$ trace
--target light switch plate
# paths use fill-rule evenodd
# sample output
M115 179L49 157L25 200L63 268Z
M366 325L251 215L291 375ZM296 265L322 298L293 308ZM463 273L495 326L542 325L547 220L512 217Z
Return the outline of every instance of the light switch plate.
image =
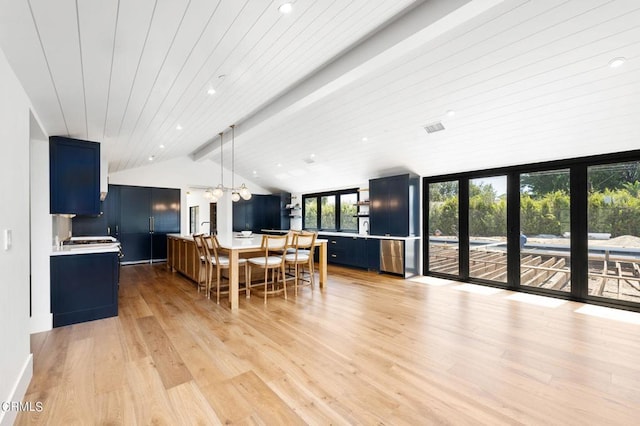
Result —
M4 250L7 251L11 249L12 245L12 230L10 229L5 229L3 233L4 235Z

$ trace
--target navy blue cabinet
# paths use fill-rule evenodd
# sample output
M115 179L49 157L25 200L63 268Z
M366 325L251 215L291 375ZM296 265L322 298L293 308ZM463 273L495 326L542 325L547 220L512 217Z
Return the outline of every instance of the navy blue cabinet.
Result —
M126 186L120 186L121 222L119 228L119 239L122 245L122 249L125 256L123 261L128 262L148 261L152 258L151 245L151 193L150 189L146 187Z
M118 293L119 265L117 253L95 253L93 254L85 254L52 256L50 260L51 284L51 311L53 315L53 326L58 327L118 315Z
M119 239L120 209L120 201L119 186L110 186L108 194L105 200L101 204L101 214L97 216L91 216L77 215L72 220L72 227L74 236L111 236Z
M365 239L366 259L366 268L373 270L380 270L380 240L376 239Z
M370 224L371 235L394 236L414 236L419 234L419 177L408 174L369 180L369 188L370 202L369 206Z
M100 215L100 143L79 140L63 137L55 136L50 138L49 150L50 170L50 214L59 214Z
M127 263L164 260L167 256L167 233L180 233L180 189L144 187L121 185L109 185L108 194L102 205L103 213L99 216L75 216L72 221L72 228L74 236L100 236L109 235L118 239L121 243L124 255L123 262Z
M161 261L167 259L167 233L180 233L180 189L127 186L118 186L119 193L120 223L115 225L121 242L124 255L123 262Z
M232 227L234 232L249 230L255 233L260 233L262 229L279 229L281 225L281 210L280 205L281 201L279 195L253 195L251 199L247 200L242 199L237 202L233 203L233 220Z
M365 238L354 236L328 236L327 254L329 263L374 270L379 270L380 260L380 245L378 239Z

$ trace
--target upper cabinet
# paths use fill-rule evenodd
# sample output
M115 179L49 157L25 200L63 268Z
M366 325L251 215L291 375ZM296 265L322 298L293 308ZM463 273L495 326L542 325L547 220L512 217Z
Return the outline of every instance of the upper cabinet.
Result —
M419 177L410 174L394 176L369 180L369 200L370 230L371 235L394 236L403 237L419 235Z
M100 214L100 143L55 136L50 138L50 214L61 214L96 215Z
M249 230L255 233L261 232L261 229L279 229L281 225L281 197L277 195L261 195L255 194L248 200L241 199L237 202L233 203L232 212L233 210L233 220L232 227L234 232Z

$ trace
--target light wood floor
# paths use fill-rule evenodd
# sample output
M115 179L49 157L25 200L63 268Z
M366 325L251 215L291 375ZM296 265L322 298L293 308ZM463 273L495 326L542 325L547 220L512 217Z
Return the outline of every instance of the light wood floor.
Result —
M454 284L438 286L402 280L388 276L330 266L328 287L324 290L305 288L295 299L271 298L265 308L261 297L241 298L238 314L199 295L192 283L159 265L122 267L119 317L60 328L32 336L34 375L25 400L45 404L42 413L20 413L16 424L80 425L99 424L314 424L485 424L632 425L640 420L640 326L574 313L582 305L569 302L553 309L505 299L509 292L487 295L459 291Z

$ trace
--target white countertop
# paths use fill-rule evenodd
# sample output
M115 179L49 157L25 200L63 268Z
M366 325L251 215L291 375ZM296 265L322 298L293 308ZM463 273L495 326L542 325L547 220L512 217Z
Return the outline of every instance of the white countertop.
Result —
M410 236L406 237L392 236L383 236L364 234L349 232L340 232L322 231L318 231L318 236L331 236L348 237L368 239L378 239L401 240L419 240L422 238L419 236ZM287 230L262 229L263 232L282 233L286 233L289 231Z
M68 245L64 245L60 247L56 246L52 247L51 256L70 255L88 254L103 253L108 253L113 252L118 253L120 250L119 243L107 244L90 244Z

